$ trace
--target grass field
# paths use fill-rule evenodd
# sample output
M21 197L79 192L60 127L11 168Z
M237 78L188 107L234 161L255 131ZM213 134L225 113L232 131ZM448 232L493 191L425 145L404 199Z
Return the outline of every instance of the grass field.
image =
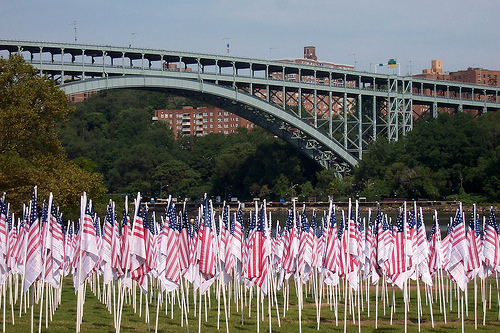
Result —
M396 306L392 325L390 324L391 312L388 306L384 315L382 301L379 302L378 329L375 329L375 290L371 287L370 296L370 318L366 301L361 312L361 332L404 332L404 311L403 294L399 289L395 290ZM76 324L76 296L70 278L65 278L63 287L61 304L46 328L44 314L42 332L75 332ZM89 286L87 290L81 332L115 332L113 324L113 316L94 294ZM439 301L433 304L435 328L432 328L429 307L426 303L422 285L422 305L421 332L457 332L461 330L461 319L458 318L456 292L451 295L453 300L452 309L447 303L447 324L444 324L444 317L439 308ZM293 283L290 283L290 298L289 309L283 318L283 293L278 291L278 299L281 324L279 328L276 317L276 308L272 307L272 332L298 332L299 328L297 299ZM236 306L232 297L229 324L229 331L257 332L256 299L254 294L250 318L248 303L243 310L243 326L241 312L236 312ZM344 302L340 299L337 320L326 298L322 300L320 331L337 332L344 332ZM498 304L495 280L489 280L492 284L492 296L491 309L487 309L485 326L482 325L483 311L481 302L478 303L478 332L500 332L500 323L498 319ZM140 317L138 308L135 314L131 304L124 304L121 328L121 332L148 332L148 325L145 321L144 301ZM187 326L181 327L181 311L177 301L173 307L173 319L171 315L171 306L169 303L166 316L164 306L159 313L158 332L187 332ZM30 332L30 309L19 318L19 299L15 307L15 326L11 321L11 306L7 303L5 332ZM302 332L317 331L315 298L310 291L304 299L304 307L302 311ZM210 307L207 306L207 320L203 306L201 332L217 332L217 304L214 285L211 289L212 294ZM415 282L411 284L410 308L408 314L408 332L418 332L417 297ZM474 331L474 290L472 281L469 285L469 315L464 318L465 331ZM198 332L198 313L194 313L192 288L190 292L189 332ZM261 332L269 332L268 307L268 298L264 299L265 314L259 323ZM347 332L358 332L358 314L356 309L356 322L353 324L353 314L348 313ZM154 333L155 327L156 305L154 300L149 306L150 316L150 328ZM35 325L35 332L38 332L39 310L40 305L36 304L34 309ZM220 331L226 330L221 296ZM392 302L392 288L389 287L389 296ZM0 315L3 316L3 300ZM480 290L478 286L478 299L480 300ZM7 302L9 293L7 290Z

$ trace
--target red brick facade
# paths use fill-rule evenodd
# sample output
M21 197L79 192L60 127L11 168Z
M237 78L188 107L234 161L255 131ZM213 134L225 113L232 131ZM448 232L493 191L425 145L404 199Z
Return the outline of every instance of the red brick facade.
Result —
M186 106L181 109L169 110L155 110L155 115L153 120L164 121L168 121L175 134L176 139L179 134L195 136L202 136L214 133L220 133L227 134L234 133L238 127L245 127L249 129L254 129L255 125L245 119L233 114L219 108L205 107L194 108L190 106Z

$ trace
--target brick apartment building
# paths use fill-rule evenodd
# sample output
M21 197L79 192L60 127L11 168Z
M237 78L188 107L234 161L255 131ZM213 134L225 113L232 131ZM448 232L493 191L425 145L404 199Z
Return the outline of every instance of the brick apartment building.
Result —
M481 68L472 68L470 67L465 70L461 70L453 72L443 72L443 65L442 60L431 60L431 69L424 69L421 73L413 76L425 79L438 80L455 81L480 85L500 86L498 79L500 76L500 71L496 70L489 70ZM426 111L428 108L421 106L414 106L414 110L417 115L419 115ZM466 91L462 94L464 98L471 98ZM443 111L450 112L456 111L454 109L444 108ZM458 98L457 94L451 91L451 97ZM427 89L423 94L431 94L431 90ZM472 112L477 112L477 110L468 110Z
M461 70L447 73L443 73L443 69L442 60L431 60L431 69L424 69L421 74L414 75L414 76L426 79L455 81L481 85L500 86L500 70L490 70L482 68L474 68L470 67L465 70Z
M186 106L181 109L169 110L155 110L155 115L152 120L161 121L168 121L177 139L178 134L196 136L202 136L214 133L220 133L227 134L234 133L238 127L245 127L249 129L254 129L255 125L245 119L219 108L211 107L200 107L195 109L191 106Z

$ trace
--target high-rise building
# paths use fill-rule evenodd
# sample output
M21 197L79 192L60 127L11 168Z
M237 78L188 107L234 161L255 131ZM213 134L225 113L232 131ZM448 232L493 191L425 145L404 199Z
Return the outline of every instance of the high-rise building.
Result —
M213 107L202 107L194 108L191 106L185 106L181 109L167 110L155 110L155 115L152 120L163 121L167 121L174 132L176 139L180 135L202 136L214 133L220 133L227 134L234 133L238 127L245 127L249 129L254 129L255 125L247 120L222 109Z

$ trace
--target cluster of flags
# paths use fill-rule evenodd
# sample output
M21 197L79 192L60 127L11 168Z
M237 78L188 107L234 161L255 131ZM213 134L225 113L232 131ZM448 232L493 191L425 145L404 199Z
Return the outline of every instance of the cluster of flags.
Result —
M313 210L309 220L305 205L298 210L293 202L283 227L272 224L271 213L266 212L266 203L256 203L245 222L243 216L243 207L239 204L233 212L226 203L218 214L205 196L195 216L189 219L186 204L178 211L174 200L169 199L164 213L158 221L145 204L141 204L140 193L135 200L133 215L129 214L127 200L120 219L117 215L114 202L110 201L102 222L85 194L81 198L80 221L64 223L62 214L56 206L52 194L39 211L36 187L31 200L16 224L5 195L0 200L0 285L5 283L8 274L22 274L24 293L38 280L58 289L64 276L72 275L75 291L95 274L102 276L104 286L119 279L125 288L131 288L134 280L145 294L150 290L148 283L156 281L164 293L176 290L184 279L202 294L216 281L223 285L236 280L247 287L256 286L267 296L271 287L278 291L292 275L297 283L305 284L313 277L326 285L335 286L343 279L354 292L359 289L361 280L369 280L376 286L381 278L403 289L409 279L419 280L431 287L436 271L444 271L462 290L466 290L468 282L476 277L483 279L500 271L500 243L499 228L492 208L487 219L481 221L474 207L468 221L460 203L455 215L448 224L446 236L442 239L437 212L435 212L430 233L427 237L422 209L404 204L399 210L395 223L378 208L362 218L358 202L339 212L333 202L321 217Z

